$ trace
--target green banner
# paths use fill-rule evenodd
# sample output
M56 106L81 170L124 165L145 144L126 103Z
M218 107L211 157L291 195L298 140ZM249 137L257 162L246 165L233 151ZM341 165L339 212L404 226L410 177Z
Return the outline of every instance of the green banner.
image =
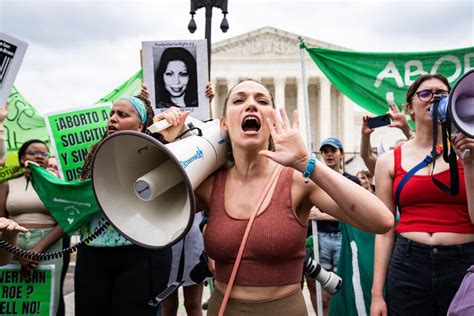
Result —
M30 163L31 174L31 182L40 199L50 212L56 221L63 229L67 234L72 235L77 231L94 216L99 213L100 209L96 201L92 187L91 180L89 179L82 181L67 181L59 178L43 168Z
M319 68L338 90L360 106L377 115L385 114L388 110L388 102L395 102L399 107L406 102L405 98L408 87L420 76L427 73L439 73L445 75L452 85L465 73L474 67L474 47L441 51L423 52L385 53L361 52L333 50L318 48L308 48L302 44Z
M0 268L0 315L55 315L52 310L54 293L54 265L40 264L37 269L33 272L33 276L29 279L23 278L20 273L21 269L20 265L16 264L10 264Z
M53 148L56 153L59 170L65 180L69 181L80 179L80 172L90 147L100 141L105 133L110 110L112 103L104 103L91 107L74 109L48 114L45 115L48 129Z
M329 312L330 316L342 315L349 316L364 316L370 314L371 295L371 291L373 276L373 270L374 250L375 234L362 231L344 222L340 222L339 226L342 236L341 250L337 273L343 280L342 288L331 298Z

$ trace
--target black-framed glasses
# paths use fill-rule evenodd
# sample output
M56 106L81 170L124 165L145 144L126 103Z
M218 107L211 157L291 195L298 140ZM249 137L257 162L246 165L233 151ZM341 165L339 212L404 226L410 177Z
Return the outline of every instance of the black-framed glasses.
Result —
M449 93L448 91L444 90L438 90L434 91L426 89L427 90L422 90L415 93L420 101L425 102L430 101L433 97L433 96L438 94L442 96L443 97L447 97Z
M45 151L37 150L33 150L31 151L27 151L26 154L34 156L38 156L37 155L44 157L48 157L49 156L49 152Z

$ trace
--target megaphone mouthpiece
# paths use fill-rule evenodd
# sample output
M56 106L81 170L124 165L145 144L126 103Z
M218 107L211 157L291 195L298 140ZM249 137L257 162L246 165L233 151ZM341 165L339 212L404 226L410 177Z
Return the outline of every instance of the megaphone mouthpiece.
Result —
M134 186L135 192L140 199L144 201L150 201L167 191L179 183L182 182L181 175L174 162L170 158L163 163L146 174L141 177L137 179Z

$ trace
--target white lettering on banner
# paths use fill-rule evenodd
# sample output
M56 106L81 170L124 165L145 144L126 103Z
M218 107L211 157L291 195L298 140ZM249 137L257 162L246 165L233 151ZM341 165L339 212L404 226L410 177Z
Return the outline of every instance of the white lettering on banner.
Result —
M403 79L394 61L389 61L384 68L376 77L374 84L375 88L379 88L385 79L393 79L399 88L410 86L419 75L427 74L428 72L424 68L422 60L409 60L404 65L404 77ZM434 63L429 74L436 74L441 66L442 64L450 63L454 66L454 70L452 74L446 74L448 81L452 83L462 75L463 71L463 66L460 59L453 55L444 55L437 59ZM474 52L465 54L463 59L464 65L464 73L474 68L474 64L471 65L471 62L474 58Z
M462 70L462 67L460 61L456 56L451 55L447 55L439 58L434 64L432 68L430 74L434 74L438 73L438 69L444 61L445 62L449 62L453 63L455 67L455 71L454 72L451 76L447 77L448 81L451 82L455 81L461 74Z
M416 77L417 78L418 76L426 74L427 72L423 70L423 65L421 60L410 60L412 61L408 61L405 65L405 85L409 86L417 79L412 79L412 77ZM412 71L412 68L416 69Z
M397 84L398 87L401 88L403 87L403 80L394 62L393 61L389 61L387 65L382 72L377 75L374 86L378 88L381 84L383 80L387 78L391 78L395 80Z

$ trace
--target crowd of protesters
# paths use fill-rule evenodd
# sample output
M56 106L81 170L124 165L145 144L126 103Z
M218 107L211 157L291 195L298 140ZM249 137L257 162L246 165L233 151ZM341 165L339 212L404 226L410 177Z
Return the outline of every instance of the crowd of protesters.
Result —
M194 191L199 203L209 216L203 243L201 233L197 231L200 248L183 243L186 253L195 253L187 267L187 274L198 263L204 247L215 281L215 288L209 301L208 315L217 315L222 304L231 315L256 314L308 315L302 293L303 263L309 218L317 220L319 261L324 269L340 274L343 279L352 279L355 273L339 269L348 257L340 253L353 246L348 236L355 234L372 242L373 270L370 266L371 287L361 289L372 293L366 302L371 315L446 315L455 295L474 260L474 155L458 159L459 193L456 197L439 189L432 180L432 176L444 183L449 183L449 166L438 153L431 161L411 174L411 170L432 153L433 126L429 111L435 94L448 95L451 88L445 76L422 75L409 87L402 112L396 104L389 104L390 127L400 129L406 138L395 143L393 149L378 157L373 153L370 138L374 130L368 127L368 115L362 120L360 152L366 168L352 175L345 171L343 142L335 136L323 140L318 148L323 162L317 160L315 154L307 151L298 130L298 114L294 114L292 123L283 108L277 116L271 93L262 83L246 79L231 88L224 103L219 127L227 132L231 145L232 163L211 175ZM75 307L77 315L129 314L156 315L160 310L147 304L147 300L166 288L174 278L171 272L177 265L179 249L152 250L135 245L109 226L97 239L79 248L75 278ZM0 184L0 230L2 240L34 252L55 251L67 246L68 239L32 187L28 185L30 173ZM165 112L154 116L145 87L139 95L121 98L113 104L104 138L122 129L145 133L153 121L165 120L172 125L157 138L164 143L174 142L189 112L170 106ZM28 171L27 164L33 162L59 176L55 160L49 160L49 148L44 142L34 139L25 142L18 152L19 163ZM254 226L235 281L231 277L241 239L261 192L268 180L270 196L257 211ZM189 281L184 288L186 309L189 315L201 315L202 285ZM19 263L24 277L30 277L40 262L0 250L0 264ZM64 315L64 306L58 309L61 284L62 257L49 260L56 268L53 310ZM474 140L460 134L450 140L458 153L469 148L474 153ZM162 304L161 315L177 315L178 297L174 294ZM108 220L99 215L80 231L84 237ZM93 145L82 170L82 180L90 177L92 157L97 147ZM329 293L322 291L324 315L335 313ZM306 277L313 305L316 310L314 279ZM410 129L405 111L416 123L416 133ZM209 84L206 89L209 99L214 96ZM5 151L2 143L0 160L4 161Z

